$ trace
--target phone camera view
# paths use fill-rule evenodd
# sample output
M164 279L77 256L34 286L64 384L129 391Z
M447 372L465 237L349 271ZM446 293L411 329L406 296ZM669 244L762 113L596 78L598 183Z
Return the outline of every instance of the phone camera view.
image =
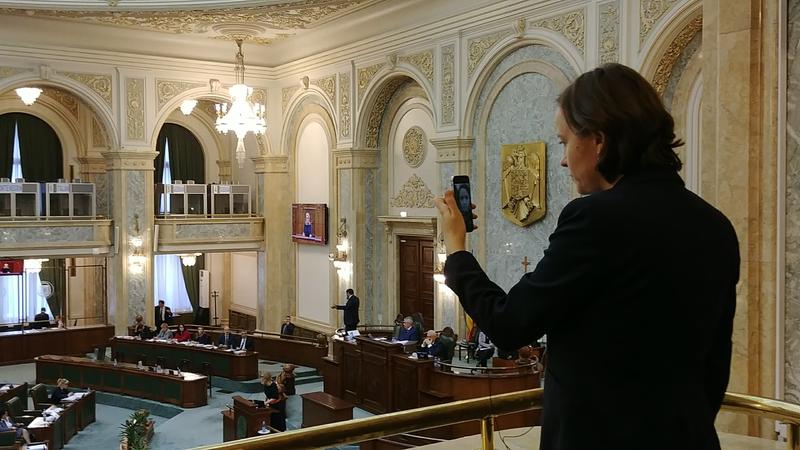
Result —
M469 178L466 176L461 175L453 177L453 189L456 201L465 223L467 233L473 231L474 227L472 219L472 204Z

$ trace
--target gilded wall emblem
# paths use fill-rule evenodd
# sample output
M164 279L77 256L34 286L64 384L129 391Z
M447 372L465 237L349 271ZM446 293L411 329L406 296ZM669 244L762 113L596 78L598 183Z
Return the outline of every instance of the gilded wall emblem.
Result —
M531 143L503 145L501 149L501 206L504 216L513 223L523 227L528 226L544 217L546 210L546 148L545 143L540 141Z

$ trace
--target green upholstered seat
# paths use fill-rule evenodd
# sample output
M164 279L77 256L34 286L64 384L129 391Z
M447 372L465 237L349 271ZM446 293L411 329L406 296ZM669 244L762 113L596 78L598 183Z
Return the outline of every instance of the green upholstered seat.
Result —
M440 336L439 338L441 342L441 350L439 354L439 360L445 363L451 364L455 353L456 340L450 337L446 336Z
M23 406L19 398L20 397L14 397L6 402L6 407L8 408L9 414L14 420L15 422L19 422L27 426L36 416L40 415L40 411L26 411Z
M46 386L40 383L30 388L30 395L33 402L35 408L39 409L43 409L51 404L48 394Z

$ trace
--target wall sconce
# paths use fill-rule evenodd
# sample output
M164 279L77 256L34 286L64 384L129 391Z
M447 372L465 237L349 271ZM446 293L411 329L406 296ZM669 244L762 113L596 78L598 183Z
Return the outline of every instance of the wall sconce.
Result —
M130 274L140 274L144 272L144 267L146 263L147 259L143 252L143 246L144 242L139 229L139 219L138 214L134 214L134 232L129 241L131 249L131 253L128 257L128 266Z
M339 272L348 271L350 265L347 261L348 255L348 244L346 226L346 218L341 218L339 226L337 230L337 238L336 251L329 254L329 259L332 261L334 266Z
M181 260L183 265L187 267L191 267L195 266L197 257L202 255L202 253L195 253L193 254L188 254L180 255Z
M436 247L436 262L433 274L433 278L436 282L441 284L445 282L445 277L443 273L443 269L447 258L447 254L443 242L443 238L439 237Z

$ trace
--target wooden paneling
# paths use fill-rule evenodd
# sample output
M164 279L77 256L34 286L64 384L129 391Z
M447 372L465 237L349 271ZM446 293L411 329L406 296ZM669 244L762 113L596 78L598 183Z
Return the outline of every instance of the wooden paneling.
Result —
M247 330L249 333L256 329L256 316L250 315L236 311L230 309L229 314L229 325L231 329L236 329Z
M404 315L410 315L417 312L421 313L428 327L432 322L434 312L433 301L433 273L435 262L434 244L431 239L407 236L401 236L399 240L399 311Z
M114 335L114 327L107 325L99 325L95 326L74 327L67 329L46 329L35 331L16 331L0 333L0 346L3 350L0 354L0 364L10 364L31 361L36 357L44 354L57 355L81 355L91 352L96 347L106 347L110 338Z
M323 392L311 392L313 393L302 394L303 404L302 402L303 419L301 427L304 428L353 419L353 409L354 405L339 398Z
M322 359L329 353L327 347L320 346L313 342L298 340L270 335L257 335L253 336L255 348L259 358L271 361L294 364L307 367L312 367L318 369L322 369L323 363Z

